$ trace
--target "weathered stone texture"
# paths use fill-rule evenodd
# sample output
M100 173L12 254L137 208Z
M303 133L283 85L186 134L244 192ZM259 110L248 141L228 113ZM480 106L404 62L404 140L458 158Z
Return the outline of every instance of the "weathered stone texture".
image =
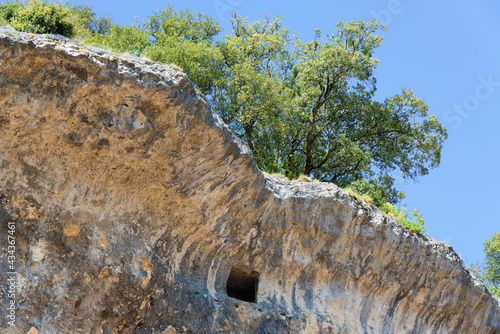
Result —
M9 271L6 264L7 222L16 222L18 287L16 328L7 326L5 279L0 282L4 291L0 299L0 330L5 333L26 333L30 330L46 333L500 333L500 303L470 273L451 247L408 231L374 207L366 206L335 185L316 182L296 182L260 173L248 148L229 131L202 96L196 91L186 75L170 67L143 60L127 58L89 48L66 39L20 33L4 28L0 29L0 166L1 278ZM228 297L225 286L232 268L235 281L230 283L252 295L252 284L258 284L255 303Z

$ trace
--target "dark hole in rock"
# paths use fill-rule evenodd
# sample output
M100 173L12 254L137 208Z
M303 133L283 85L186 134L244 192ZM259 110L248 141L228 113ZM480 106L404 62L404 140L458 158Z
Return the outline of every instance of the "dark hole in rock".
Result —
M81 304L81 299L78 299L75 303L74 307L76 308L80 308L79 307Z
M233 265L230 272L229 276L227 280L226 288L227 294L230 297L244 301L251 302L257 302L257 295L259 279L259 273L254 271L249 268L242 266Z

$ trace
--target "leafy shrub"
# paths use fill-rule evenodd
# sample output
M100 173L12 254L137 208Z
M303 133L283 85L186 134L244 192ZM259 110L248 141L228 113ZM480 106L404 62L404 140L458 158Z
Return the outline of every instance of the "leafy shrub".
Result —
M9 24L13 17L23 6L21 3L17 2L8 2L0 4L0 24Z
M74 5L67 3L66 5L71 14L71 21L75 27L75 38L76 38L85 43L95 44L95 36L103 36L110 33L113 22L112 18L110 14L104 15L98 15L93 10L93 5Z
M92 9L94 5L73 5L69 4L66 4L73 15L72 20L78 28L82 28L86 29L89 33L93 35L98 34L105 34L110 32L110 29L113 23L111 15L109 13L106 15L99 15L95 13Z
M490 291L497 296L500 297L500 286L496 286L490 285L489 288Z
M419 213L417 209L413 209L410 216L407 212L404 206L403 209L399 209L394 205L390 203L384 203L379 209L384 213L392 215L397 221L410 230L420 235L425 236L425 232L424 221L422 218L422 214Z
M14 28L21 31L44 33L56 33L71 37L75 37L85 42L92 42L92 40L97 34L103 36L110 33L113 22L110 14L104 15L98 15L93 10L93 5L74 5L67 3L63 5L52 2L49 3L43 0L34 0L26 1L14 0L0 4L0 24L9 24Z
M379 178L365 179L360 179L356 181L352 182L350 186L355 193L360 194L366 195L372 198L373 202L372 204L376 205L377 207L381 207L385 202L396 204L401 200L405 198L405 192L398 192L394 187L394 179L387 175Z
M70 22L69 17L71 17L69 9L61 4L50 3L38 0L31 0L26 3L13 3L10 5L19 5L22 7L16 10L17 7L13 6L14 10L8 21L14 29L21 31L36 33L60 34L69 37L73 37L75 33L74 25Z
M109 32L104 34L98 33L88 39L89 42L100 47L104 47L118 53L128 53L134 56L141 56L150 43L150 41L146 31L142 29L135 23L129 26L121 26L115 23L110 26Z

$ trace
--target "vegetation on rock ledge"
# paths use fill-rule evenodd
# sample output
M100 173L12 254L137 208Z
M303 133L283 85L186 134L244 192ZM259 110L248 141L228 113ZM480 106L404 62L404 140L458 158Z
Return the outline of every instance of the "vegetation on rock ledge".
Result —
M484 264L472 266L473 272L482 280L492 293L500 297L500 232L498 232L485 242L484 247L485 259Z

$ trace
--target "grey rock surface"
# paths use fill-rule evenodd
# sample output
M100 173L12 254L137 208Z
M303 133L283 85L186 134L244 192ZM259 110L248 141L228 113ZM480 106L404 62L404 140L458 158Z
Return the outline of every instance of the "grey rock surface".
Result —
M20 33L5 27L0 28L0 184L1 262L0 331L8 333L250 333L500 333L500 302L473 276L449 245L414 234L374 207L359 201L333 184L291 181L259 172L247 146L234 136L211 109L205 97L198 93L185 74L166 65L112 54L82 45L62 37ZM13 271L8 265L9 230L15 238L15 259ZM16 270L15 298L9 298L8 274ZM15 301L15 326L9 326L9 301Z

